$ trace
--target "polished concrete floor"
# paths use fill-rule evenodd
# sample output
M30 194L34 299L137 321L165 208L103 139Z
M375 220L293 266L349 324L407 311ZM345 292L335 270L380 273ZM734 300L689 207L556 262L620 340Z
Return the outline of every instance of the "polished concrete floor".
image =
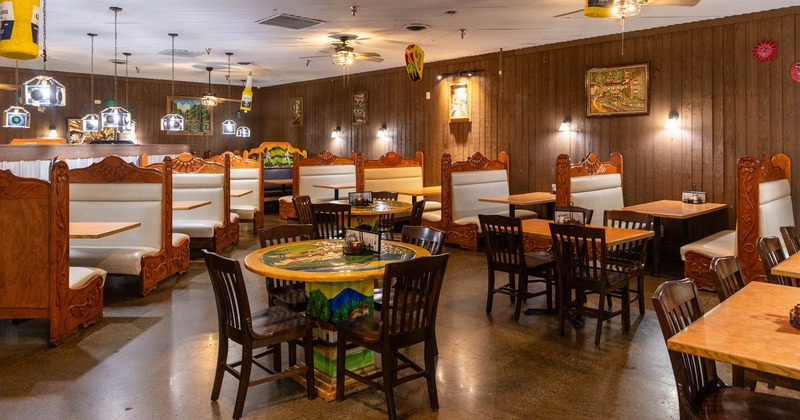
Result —
M577 330L568 325L564 336L558 335L556 315L523 316L518 323L513 320L513 307L506 296L496 296L492 315L485 314L486 267L484 254L446 247L451 256L440 303L437 324L439 348L437 379L440 409L433 413L428 404L425 383L421 379L398 387L396 401L401 418L554 418L655 419L678 418L677 396L667 351L648 297L646 315L634 318L630 332L624 334L618 317L604 323L601 345L594 346L595 319L587 318L586 327ZM99 324L80 330L59 348L47 347L47 320L30 320L16 324L0 319L0 418L31 419L225 419L231 417L237 382L227 374L219 401L210 401L217 344L217 318L212 288L201 258L193 258L189 273L163 281L152 294L139 298L137 283L125 278L110 278L106 281L104 318ZM368 389L351 395L343 402L308 401L302 388L290 379L250 388L244 408L244 418L343 418L378 419L386 416L383 394ZM253 311L267 304L263 279L245 270ZM240 245L224 253L240 260L258 246L252 232L243 231ZM646 296L651 296L660 279L647 277ZM717 302L715 294L703 292L703 304L709 308ZM529 308L543 305L539 299L527 302ZM729 378L729 369L720 365L722 378ZM267 224L279 222L275 217L268 217ZM421 348L410 353L421 357Z

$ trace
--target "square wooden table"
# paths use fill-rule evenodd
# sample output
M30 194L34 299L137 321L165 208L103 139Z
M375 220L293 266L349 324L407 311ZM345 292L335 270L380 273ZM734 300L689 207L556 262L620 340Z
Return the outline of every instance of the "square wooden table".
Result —
M800 379L800 357L797 352L800 347L800 331L789 324L789 311L800 302L800 288L759 282L751 282L680 332L669 339L667 345L669 349L712 359L751 369L757 370L795 379Z
M211 204L211 200L199 200L197 201L173 201L172 206L173 210L189 210Z
M411 196L412 206L416 203L417 196L424 196L441 195L441 186L428 186L430 187L414 188L405 188L397 189L393 190L399 194L402 194Z
M241 197L245 195L249 194L253 192L252 190L240 190L236 189L238 190L230 190L230 196L233 197Z
M82 238L83 239L95 239L104 237L141 226L141 222L69 222L69 237L72 239Z
M656 276L660 275L661 237L662 223L662 218L676 219L682 220L683 244L688 243L688 219L721 210L728 208L728 204L718 203L688 204L678 200L661 200L657 201L624 207L622 210L634 211L640 213L653 215L653 227L654 231L659 233L653 238L653 269L651 274Z
M800 253L795 253L771 269L771 273L774 275L790 277L796 279L800 279Z
M339 200L339 189L351 189L356 188L356 183L342 183L340 184L314 184L313 187L319 188L334 189L334 200Z
M606 233L606 245L609 247L643 239L654 237L653 231L642 230L603 226L585 225L588 227L603 228ZM529 235L536 238L549 240L552 238L550 230L550 225L553 221L545 219L527 219L522 221L522 231L523 235Z
M528 193L505 196L481 198L477 201L494 203L509 204L509 217L515 217L515 209L517 205L527 206L525 205L548 204L555 203L555 195L548 192L532 192ZM552 214L552 210L548 209L549 213Z

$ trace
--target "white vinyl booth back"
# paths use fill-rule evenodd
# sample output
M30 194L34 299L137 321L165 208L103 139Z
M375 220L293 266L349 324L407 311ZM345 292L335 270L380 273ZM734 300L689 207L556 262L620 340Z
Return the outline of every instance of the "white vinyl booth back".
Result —
M314 202L329 201L333 200L334 192L332 189L314 187L315 184L351 184L355 185L356 181L355 169L355 165L321 165L317 166L299 166L299 171L298 190L295 195L308 195ZM355 188L339 190L339 197L347 197L349 192L354 192Z
M364 168L364 191L394 191L401 189L423 188L422 167L417 166L411 167L381 168ZM397 200L411 203L411 196L399 194Z
M452 218L455 223L464 224L476 224L480 233L480 226L478 214L494 214L508 216L508 204L481 202L478 198L505 196L509 195L509 188L507 178L507 172L503 170L482 170L478 171L452 172ZM533 218L537 216L535 212L528 210L515 210L515 216L522 219Z
M211 204L188 210L173 211L173 230L197 238L214 238L214 228L223 226L224 218L230 216L224 214L224 174L173 174L173 201L188 201L209 200Z
M759 237L775 236L779 238L784 249L786 248L780 231L780 227L785 226L795 226L789 179L781 179L779 180L764 182L759 184Z
M231 211L237 213L242 219L251 220L254 218L254 212L259 210L263 199L261 195L262 187L259 182L259 176L262 169L258 168L230 168L230 190L249 190L253 192L239 197L231 197L230 205Z
M572 205L594 210L592 220L588 223L596 225L602 225L605 210L612 210L619 209L624 207L623 193L620 174L603 174L601 175L593 175L573 177L570 180L570 189L571 193L570 200Z
M32 160L30 161L0 161L0 169L10 170L14 174L21 177L35 178L49 181L51 160ZM70 169L74 169L87 167L94 163L101 161L105 157L93 157L91 158L70 158L65 160ZM122 158L125 162L139 164L139 156L123 156Z

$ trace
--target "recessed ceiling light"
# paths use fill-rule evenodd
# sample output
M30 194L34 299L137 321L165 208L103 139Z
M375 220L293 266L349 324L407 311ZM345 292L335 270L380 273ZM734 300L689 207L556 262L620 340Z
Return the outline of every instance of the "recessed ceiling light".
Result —
M417 31L422 31L430 28L430 26L426 24L418 23L413 23L403 26L403 28L407 30L416 32Z

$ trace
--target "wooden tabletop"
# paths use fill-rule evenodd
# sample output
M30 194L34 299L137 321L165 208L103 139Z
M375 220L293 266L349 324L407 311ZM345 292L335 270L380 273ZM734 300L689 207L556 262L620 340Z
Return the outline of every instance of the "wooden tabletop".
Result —
M198 201L173 201L172 206L173 210L189 210L211 204L211 200L200 200Z
M417 196L424 196L437 195L441 194L441 186L428 186L430 187L414 188L407 188L395 189L393 190L399 194Z
M609 247L634 241L653 237L654 233L651 231L591 225L586 225L590 227L604 228L606 232L606 243ZM551 239L550 227L548 226L554 221L545 219L527 219L522 221L522 228L523 234L547 240Z
M343 183L339 184L314 184L313 187L331 189L337 190L340 189L345 189L356 188L356 184L354 183Z
M253 192L252 190L230 190L230 196L233 197L240 197L249 194Z
M267 184L282 185L291 184L293 183L293 179L268 179L263 181Z
M795 253L771 269L771 273L774 275L790 277L795 278L800 278L800 253Z
M79 238L88 239L92 239L101 238L141 226L141 222L69 222L69 237L75 239Z
M728 207L728 204L717 203L691 204L676 200L661 200L657 201L630 206L625 207L622 209L646 214L650 214L656 217L675 219L687 219L720 210Z
M382 241L382 253L360 256L344 256L342 249L345 240L322 240L297 241L296 242L276 245L251 252L245 259L245 266L248 270L267 277L310 282L335 282L372 280L383 276L384 268L387 263L417 258L431 254L423 248L402 242Z
M800 288L757 282L752 282L667 341L667 345L669 349L712 359L800 380L800 358L797 353L800 346L800 331L789 324L789 311L800 302Z
M412 206L410 203L399 201L382 201L376 200L367 206L351 206L351 215L356 216L366 216L384 214L393 214L410 211ZM333 200L329 203L338 204L350 204L348 200Z
M548 192L530 192L530 193L484 198L479 198L478 201L485 202L497 203L515 205L528 205L543 204L555 202L555 195Z

